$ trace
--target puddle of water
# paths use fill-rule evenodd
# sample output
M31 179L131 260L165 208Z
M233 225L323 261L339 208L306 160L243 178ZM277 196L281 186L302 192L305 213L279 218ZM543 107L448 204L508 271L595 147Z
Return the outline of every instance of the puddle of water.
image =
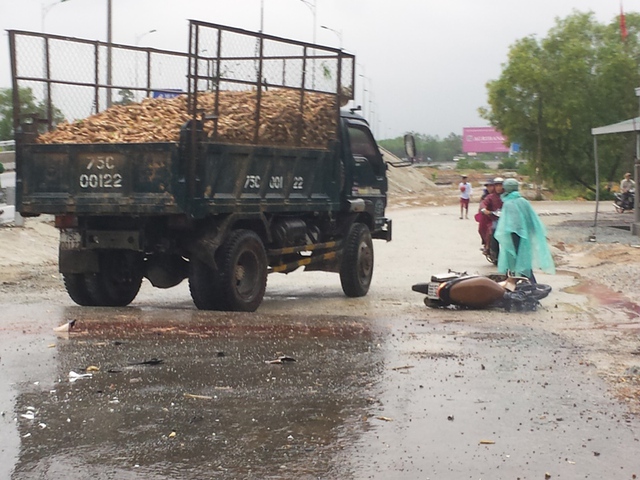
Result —
M17 385L16 411L22 448L12 477L17 480L30 478L101 477L112 471L117 478L267 478L276 471L283 478L317 478L339 466L332 465L332 451L367 426L360 419L367 416L371 393L382 364L378 334L369 327L370 321L351 318L304 318L198 312L149 312L132 310L86 309L77 313L79 331L57 341L53 386ZM69 371L84 373L89 365L100 368L92 377L69 382ZM284 354L296 359L278 366L266 362ZM132 364L152 359L163 360L154 365ZM343 472L333 470L333 478L343 478ZM34 419L19 416L33 411Z

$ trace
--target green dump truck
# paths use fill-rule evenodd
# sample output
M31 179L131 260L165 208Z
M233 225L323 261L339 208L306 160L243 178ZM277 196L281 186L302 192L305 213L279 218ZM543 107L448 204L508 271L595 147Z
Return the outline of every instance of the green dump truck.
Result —
M81 306L125 306L134 300L145 277L157 288L170 288L188 278L192 299L199 310L255 311L262 302L269 273L288 273L300 268L338 273L344 293L352 297L367 295L375 266L372 239L392 240L392 221L386 217L387 168L365 119L341 108L353 97L355 57L340 50L198 21L190 21L189 51L182 53L19 31L9 31L14 99L14 124L16 140L17 208L24 217L51 213L60 232L59 265L70 298ZM42 98L43 110L26 112L17 97L25 89Z

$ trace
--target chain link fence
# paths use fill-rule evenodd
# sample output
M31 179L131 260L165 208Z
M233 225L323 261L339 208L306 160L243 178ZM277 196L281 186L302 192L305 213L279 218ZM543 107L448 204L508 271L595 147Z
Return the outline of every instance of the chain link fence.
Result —
M171 95L187 92L188 55L184 53L106 43L30 32L9 31L12 58L13 86L17 91L28 90L33 97L35 105L30 109L24 105L20 105L13 123L22 121L24 116L36 113L46 120L50 128L63 120L72 122L102 111L115 103L127 103L167 92Z
M187 53L116 44L22 31L9 31L14 92L28 90L36 103L29 108L19 101L14 113L14 126L19 126L29 115L38 114L49 131L62 121L73 122L101 112L113 105L139 102L148 97L169 98L181 95L187 96L187 108L192 119L213 122L208 137L218 139L219 124L239 109L244 111L243 123L235 126L235 131L243 130L250 133L238 136L238 141L259 143L262 138L275 138L273 131L289 121L296 130L297 144L306 136L313 136L314 124L331 124L335 134L340 107L353 99L355 76L355 57L340 50L192 20L189 27L189 49ZM241 100L235 95L235 104L221 108L221 97L230 92L245 92ZM326 111L317 107L319 97L325 98L335 116L328 121ZM279 125L264 127L264 122L269 118ZM278 107L278 98L288 98L289 102ZM287 116L281 114L291 110L292 99L296 109Z

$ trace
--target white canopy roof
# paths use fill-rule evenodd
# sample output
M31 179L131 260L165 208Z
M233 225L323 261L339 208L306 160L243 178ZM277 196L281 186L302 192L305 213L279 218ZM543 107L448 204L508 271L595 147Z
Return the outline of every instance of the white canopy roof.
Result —
M619 133L632 132L640 132L640 116L635 118L629 119L621 122L609 125L593 128L591 130L592 135L599 135Z

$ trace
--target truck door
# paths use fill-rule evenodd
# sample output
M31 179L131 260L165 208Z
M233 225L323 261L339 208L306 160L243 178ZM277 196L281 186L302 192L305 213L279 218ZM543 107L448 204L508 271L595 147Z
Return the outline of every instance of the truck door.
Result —
M351 171L352 183L352 196L362 197L385 195L387 190L386 167L379 149L368 127L363 124L348 122L348 128L349 142L353 164Z

